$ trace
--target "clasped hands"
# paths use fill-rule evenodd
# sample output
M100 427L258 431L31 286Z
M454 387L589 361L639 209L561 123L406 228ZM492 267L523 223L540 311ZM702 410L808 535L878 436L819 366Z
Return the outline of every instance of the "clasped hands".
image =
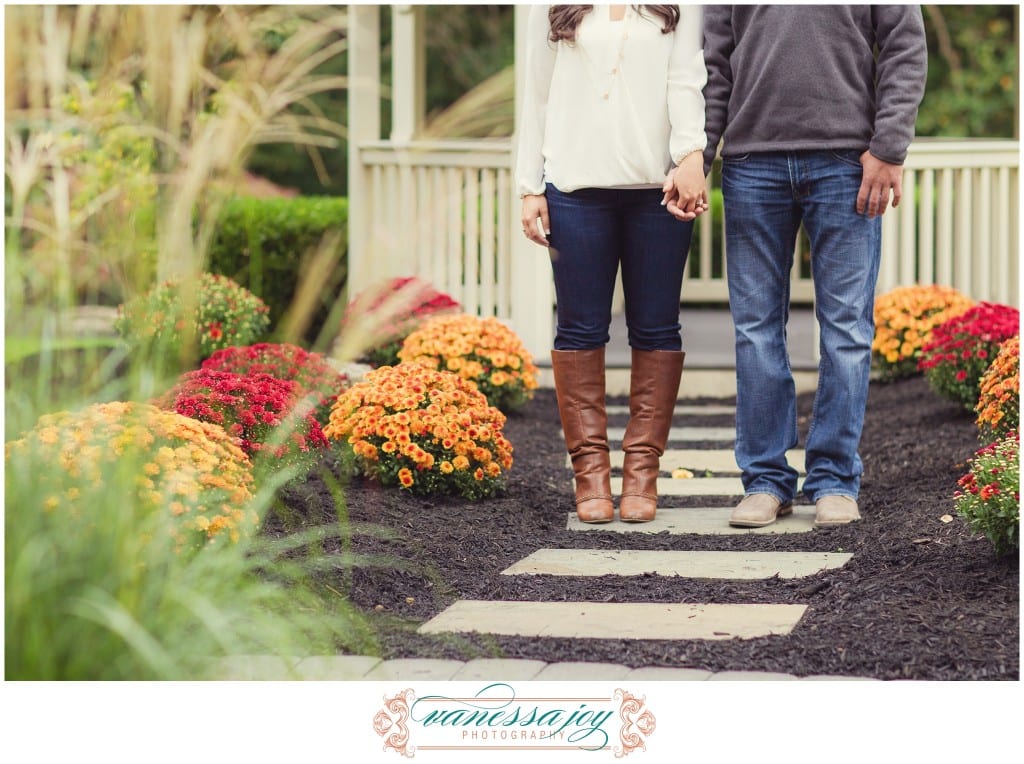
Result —
M703 170L703 152L695 151L684 157L680 164L669 171L664 182L662 203L670 214L682 221L692 221L709 209L706 179Z
M697 151L686 156L679 165L668 172L663 187L664 194L662 203L670 214L682 221L691 221L709 209L705 177L703 171L703 152ZM545 247L550 246L547 237L550 233L550 223L546 198L543 194L524 195L522 202L521 220L523 233L530 241Z

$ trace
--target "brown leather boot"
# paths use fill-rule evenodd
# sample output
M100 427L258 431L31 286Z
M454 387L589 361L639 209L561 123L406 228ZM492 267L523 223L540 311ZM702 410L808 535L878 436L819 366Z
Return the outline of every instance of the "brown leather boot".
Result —
M656 482L660 466L660 459L666 445L677 398L685 354L680 351L641 351L633 349L631 362L630 417L623 440L624 459L622 492L619 512L621 520L627 522L647 522L654 519L657 505L657 489Z
M605 406L605 348L582 351L567 351L551 350L552 368L562 426L575 477L575 498L578 517L582 522L593 523L609 522L615 517L610 486L610 461L607 436L607 418Z

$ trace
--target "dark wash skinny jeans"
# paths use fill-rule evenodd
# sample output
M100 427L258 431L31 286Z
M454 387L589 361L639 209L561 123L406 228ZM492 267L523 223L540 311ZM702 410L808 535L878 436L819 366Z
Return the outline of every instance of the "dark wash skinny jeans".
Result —
M617 270L621 267L629 345L636 350L681 350L679 314L680 293L693 224L674 219L660 203L663 194L660 189L628 189L584 188L566 194L547 183L546 196L550 220L550 250L557 304L556 350L586 350L605 346L610 338L611 308Z

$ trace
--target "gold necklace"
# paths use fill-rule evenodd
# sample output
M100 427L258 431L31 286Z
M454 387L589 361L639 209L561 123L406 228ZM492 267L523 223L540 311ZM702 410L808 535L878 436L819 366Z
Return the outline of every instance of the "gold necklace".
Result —
M622 24L622 32L617 53L616 58L609 72L608 85L602 96L603 101L609 99L611 89L617 76L620 72L622 63L624 59L624 50L626 42L629 36L629 30L627 25L631 18L631 9L627 4L622 19L617 22ZM609 7L609 21L610 19L610 13L611 9Z
M603 100L608 100L614 82L621 70L622 63L624 59L624 51L626 42L629 36L629 29L628 24L632 17L632 9L627 5L622 19L613 22L610 17L610 8L608 8L608 22L622 24L622 31L615 59L610 69L606 70L595 62L588 50L584 47L582 51L590 63L590 70L603 73L599 76L604 83L603 88L595 81L598 77L591 76L593 86Z

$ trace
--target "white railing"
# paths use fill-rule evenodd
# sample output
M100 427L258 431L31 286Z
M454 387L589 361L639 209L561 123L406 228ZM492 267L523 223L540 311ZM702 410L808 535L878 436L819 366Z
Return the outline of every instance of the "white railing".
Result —
M511 232L520 227L512 222L509 144L505 141L419 142L396 146L384 141L362 145L359 156L367 171L369 200L368 219L360 224L369 226L370 267L363 269L369 279L397 275L417 275L458 300L469 313L507 318L511 316Z
M350 217L350 268L352 289L360 289L375 280L397 275L418 275L454 297L470 312L507 319L517 328L528 323L524 338L535 353L546 352L553 333L549 266L537 247L523 245L511 175L512 151L509 139L452 141L364 142L358 147L361 187L349 190L361 196L358 216ZM882 265L877 291L916 283L938 283L954 286L974 298L1018 305L1019 249L1018 201L1019 149L1016 141L976 140L919 140L911 147L905 167L902 205L883 217ZM699 221L699 243L692 249L681 299L685 302L726 302L723 219L709 215ZM791 285L794 301L813 300L805 238L800 238Z
M1013 140L920 140L911 146L905 166L903 185L904 204L884 218L879 291L916 283L937 283L956 287L974 299L1019 305L1019 222L1018 218L1019 144Z

